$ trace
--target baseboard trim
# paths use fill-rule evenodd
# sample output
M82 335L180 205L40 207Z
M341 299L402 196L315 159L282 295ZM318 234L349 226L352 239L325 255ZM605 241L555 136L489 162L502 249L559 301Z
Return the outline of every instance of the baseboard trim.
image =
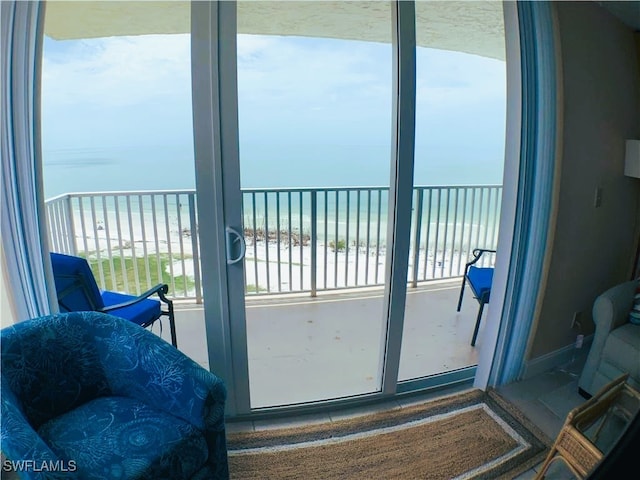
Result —
M574 343L558 350L554 351L531 360L525 363L522 379L527 379L554 369L571 362L576 354L576 347ZM593 340L593 335L589 335L584 337L581 349L582 351L589 349Z

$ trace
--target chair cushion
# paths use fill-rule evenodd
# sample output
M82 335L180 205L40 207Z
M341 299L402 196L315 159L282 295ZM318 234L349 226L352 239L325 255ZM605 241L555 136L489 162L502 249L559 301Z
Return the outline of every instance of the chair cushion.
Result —
M77 478L88 479L183 479L190 478L203 467L208 457L208 447L202 432L192 425L167 413L153 408L137 400L125 397L101 397L87 403L42 425L37 432L60 459L75 461Z
M161 306L160 301L153 299L145 299L130 306L109 311L108 313L112 315L127 319L139 325L147 326L160 317L161 313ZM103 291L102 297L105 307L107 307L132 300L137 297L129 295L108 291Z
M627 323L610 332L605 344L602 355L602 360L599 369L602 374L612 379L625 372L629 373L631 378L635 379L636 381L640 379L640 326Z
M481 298L486 293L488 302L488 293L490 293L492 282L494 268L477 267L471 266L468 271L467 276L471 287L476 297Z

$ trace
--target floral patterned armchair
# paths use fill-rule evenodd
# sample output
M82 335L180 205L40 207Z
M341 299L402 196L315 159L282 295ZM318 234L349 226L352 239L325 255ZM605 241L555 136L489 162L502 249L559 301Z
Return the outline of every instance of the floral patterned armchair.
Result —
M34 479L67 478L96 479L229 479L227 459L224 414L226 391L223 381L194 362L171 345L136 324L107 314L94 312L75 312L42 317L18 323L1 331L1 438L4 470L13 464L19 478Z

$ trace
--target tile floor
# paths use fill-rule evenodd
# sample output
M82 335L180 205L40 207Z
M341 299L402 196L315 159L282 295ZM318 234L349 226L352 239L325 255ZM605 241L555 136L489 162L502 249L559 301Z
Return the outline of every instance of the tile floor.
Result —
M562 426L569 411L585 401L578 393L578 378L586 357L586 350L583 355L579 356L572 362L557 369L499 388L499 392L507 399L515 405L551 439L555 439ZM546 479L573 479L574 477L561 462L556 462L549 468ZM534 479L541 468L541 464L519 476L516 480L525 480Z

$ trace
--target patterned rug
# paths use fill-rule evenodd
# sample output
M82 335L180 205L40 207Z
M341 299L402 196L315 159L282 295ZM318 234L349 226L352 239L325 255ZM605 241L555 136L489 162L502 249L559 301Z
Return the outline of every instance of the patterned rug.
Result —
M227 434L231 479L301 479L305 480L370 479L512 479L543 460L551 441L516 409L493 391L474 390L415 405L333 422L291 428Z

